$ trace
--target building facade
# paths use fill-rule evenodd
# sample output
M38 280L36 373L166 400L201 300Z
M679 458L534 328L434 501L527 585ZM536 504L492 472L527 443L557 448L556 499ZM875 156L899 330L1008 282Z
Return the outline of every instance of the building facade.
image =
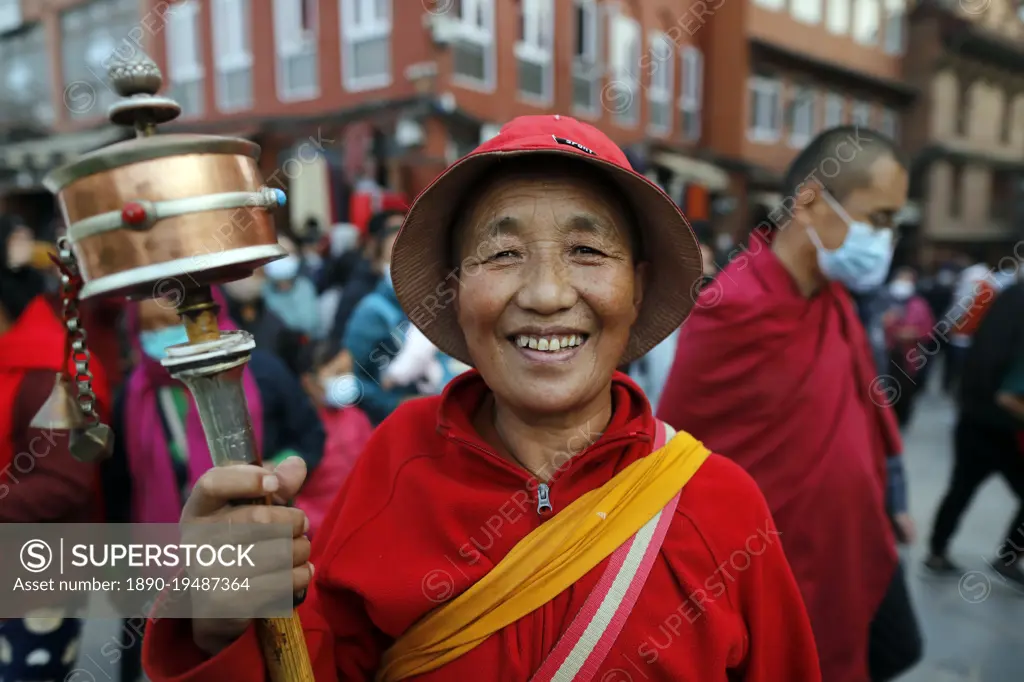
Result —
M740 199L722 222L735 235L743 236L755 225L757 212L770 213L782 204L782 174L799 149L821 129L844 123L877 129L899 140L903 134L901 122L908 105L915 100L915 90L901 78L906 35L904 0L753 0L737 3L713 0L718 6L707 26L697 34L709 64L707 79L710 83L705 141L718 163L730 170L730 197Z
M914 160L911 193L919 207L917 224L919 245L927 249L966 251L978 260L989 257L994 265L1024 234L1024 22L1015 2L999 0L981 3L929 2L920 3L911 15L909 49L906 65L907 77L919 87L922 94L909 113L906 142Z
M27 191L37 190L39 176L60 160L108 142L113 134L104 114L114 97L104 80L108 62L142 48L156 60L165 75L165 91L182 105L183 115L168 129L247 136L263 145L264 174L290 188L292 224L314 217L326 223L342 220L352 188L377 184L414 196L442 169L497 131L498 126L516 115L566 113L599 126L627 151L635 166L660 183L696 221L710 218L710 194L728 190L728 174L706 160L705 56L698 37L710 18L671 0L185 0L56 0L46 3L0 0L8 15L6 32L0 24L0 51L15 50L23 67L6 77L21 86L11 108L21 113L26 131L6 138L0 154L0 178Z

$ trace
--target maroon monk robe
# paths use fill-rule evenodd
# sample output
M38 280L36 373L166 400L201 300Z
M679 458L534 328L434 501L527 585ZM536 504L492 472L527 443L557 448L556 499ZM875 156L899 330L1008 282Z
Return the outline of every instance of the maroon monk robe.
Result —
M867 682L869 627L898 563L894 538L885 508L885 458L903 450L895 419L877 393L875 369L864 330L845 288L832 282L808 300L772 251L755 237L749 252L730 263L704 293L680 334L675 361L660 402L659 417L676 428L690 432L713 451L728 456L752 474L765 495L781 534L781 541L807 605L819 652L824 682Z

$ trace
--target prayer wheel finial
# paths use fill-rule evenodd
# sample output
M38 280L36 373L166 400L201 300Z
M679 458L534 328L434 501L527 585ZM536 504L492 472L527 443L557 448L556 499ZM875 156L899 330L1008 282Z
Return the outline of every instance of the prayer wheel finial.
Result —
M181 106L172 99L156 95L163 86L163 77L156 63L145 54L140 51L133 54L131 58L112 62L108 70L108 76L114 89L123 99L110 108L108 116L110 121L116 125L133 126L140 137L155 134L157 125L173 121L181 114Z

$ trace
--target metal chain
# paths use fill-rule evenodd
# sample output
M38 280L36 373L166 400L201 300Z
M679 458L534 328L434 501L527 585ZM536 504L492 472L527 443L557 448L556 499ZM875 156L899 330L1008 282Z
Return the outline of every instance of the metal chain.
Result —
M87 424L91 426L100 422L96 407L97 399L92 387L93 376L89 368L90 354L86 346L87 336L80 319L78 306L79 302L78 296L81 283L77 261L70 247L70 243L65 236L58 240L59 257L62 267L61 277L63 308L63 320L68 333L68 341L75 367L75 380L77 388L77 401Z

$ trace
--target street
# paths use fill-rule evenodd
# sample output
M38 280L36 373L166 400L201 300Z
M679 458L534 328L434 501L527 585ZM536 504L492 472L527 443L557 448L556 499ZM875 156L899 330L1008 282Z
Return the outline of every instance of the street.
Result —
M987 568L986 560L992 557L1015 511L1015 500L1003 482L994 477L979 490L953 541L949 557L968 572L960 578L935 578L925 573L921 567L934 514L947 485L951 469L951 437L954 415L951 403L934 386L920 398L906 438L905 453L911 510L918 527L918 542L905 553L905 565L925 639L925 661L898 682L1013 682L1020 679L1024 660L1024 599Z
M924 574L921 565L933 515L947 484L951 466L950 434L954 418L953 405L934 388L919 398L916 415L906 436L906 463L911 509L918 526L918 543L904 552L905 566L925 639L925 661L898 682L1013 682L1020 680L1024 659L1024 599L986 568L986 559L993 555L1014 511L1015 501L1003 481L993 478L979 491L954 540L951 557L968 572L961 578L940 579ZM107 654L113 651L109 643L119 625L118 621L95 620L90 623L80 653L78 674L66 682L88 682L117 680L113 656L100 653L105 644ZM102 613L102 605L97 604L92 613Z

